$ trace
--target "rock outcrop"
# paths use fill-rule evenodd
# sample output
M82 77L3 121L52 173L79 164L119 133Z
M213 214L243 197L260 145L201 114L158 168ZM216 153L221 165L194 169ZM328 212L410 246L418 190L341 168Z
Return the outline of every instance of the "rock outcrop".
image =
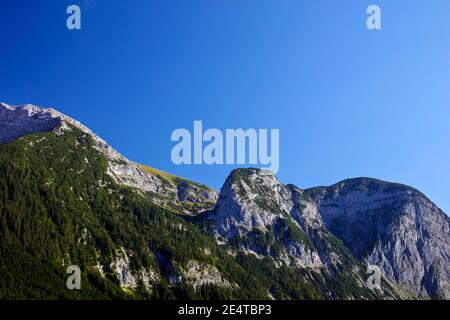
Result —
M244 250L258 255L271 256L278 263L296 267L316 269L321 268L332 268L347 259L334 246L333 241L337 239L325 229L323 221L317 207L305 192L292 185L285 186L271 173L257 169L238 169L231 173L221 190L217 204L210 218L214 223L214 229L219 241L238 243Z
M42 110L32 105L25 105L20 108L13 107L4 103L0 103L0 145L10 142L25 135L34 133L51 131L55 128L61 125L61 120L55 111L50 109L46 112L42 112Z

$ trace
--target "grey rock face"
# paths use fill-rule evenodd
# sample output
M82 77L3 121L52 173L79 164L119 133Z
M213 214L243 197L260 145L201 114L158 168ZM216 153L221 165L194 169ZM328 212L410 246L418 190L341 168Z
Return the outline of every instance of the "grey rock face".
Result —
M294 267L332 270L336 266L356 258L363 264L377 265L382 271L384 277L416 297L434 297L449 298L450 270L450 218L421 193L414 189L400 184L389 183L367 178L347 180L332 186L302 190L293 185L284 186L275 176L262 174L258 169L243 169L233 171L224 184L214 211L211 215L215 231L220 239L228 241L239 237L244 248L263 255L272 256L275 260ZM270 248L258 251L254 244L261 241L255 236L255 232L272 235L284 249L274 255ZM341 239L345 246L338 245ZM289 233L278 233L289 229Z
M216 192L205 187L190 183L186 181L182 181L177 185L178 195L178 199L181 201L199 202L203 202L210 201L215 203L218 197L217 192Z
M55 128L60 125L61 121L57 114L51 111L47 112L42 112L42 110L32 105L26 105L20 108L16 108L0 102L0 145L10 142L25 135L34 133L51 131Z
M440 297L449 298L450 272L450 218L419 191L403 185L391 183L365 178L347 180L329 187L321 187L310 189L306 191L317 204L326 226L331 232L341 239L356 257L371 264L379 266L385 275L403 288L419 297Z
M226 238L231 238L237 235L243 235L255 229L267 231L267 227L272 225L276 218L286 216L292 208L292 202L288 188L282 185L274 175L261 175L261 171L257 169L244 169L240 170L234 170L230 175L223 186L219 195L219 199L216 205L214 217L217 232L222 236Z
M189 206L186 210L186 214L194 215L210 209L214 208L215 205L218 198L217 192L205 186L199 185L186 180L178 180L177 189L178 200L182 203L188 203L195 204L195 206Z
M318 269L335 266L346 259L333 245L332 241L336 240L333 235L326 230L321 216L316 205L305 192L292 185L285 186L273 175L258 169L239 169L232 172L222 188L215 208L210 218L214 223L214 229L219 239L226 241L233 241L237 238L241 239L243 248L259 255L271 256L278 262L294 267ZM270 240L265 247L261 248L261 238Z
M321 215L316 204L312 200L304 191L293 185L288 185L290 190L293 203L293 207L291 211L291 214L298 223L306 230L324 230L324 223Z

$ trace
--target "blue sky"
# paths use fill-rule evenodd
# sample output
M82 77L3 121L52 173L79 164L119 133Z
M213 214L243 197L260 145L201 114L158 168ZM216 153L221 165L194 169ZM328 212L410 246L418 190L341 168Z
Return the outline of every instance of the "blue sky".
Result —
M450 2L446 0L388 0L303 1L295 0L230 0L40 1L0 1L0 101L12 104L30 103L54 107L87 125L130 159L219 188L233 166L177 166L171 163L171 132L178 127L192 129L194 120L202 120L205 128L280 128L280 169L278 175L283 182L305 187L331 184L349 177L367 176L408 184L420 189L449 214L450 210L450 35ZM69 31L66 27L66 7L71 4L80 5L82 12L82 31ZM382 11L382 31L369 31L366 27L366 9L369 4L378 4Z

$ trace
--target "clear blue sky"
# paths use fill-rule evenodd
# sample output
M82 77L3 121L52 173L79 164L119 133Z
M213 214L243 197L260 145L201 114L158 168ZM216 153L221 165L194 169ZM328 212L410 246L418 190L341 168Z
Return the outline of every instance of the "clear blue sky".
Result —
M446 0L347 0L343 1L297 0L151 0L29 1L0 1L0 101L12 104L32 103L55 108L83 122L129 158L219 188L233 166L177 166L171 163L171 132L177 128L192 128L193 120L202 120L206 128L280 128L281 149L279 177L284 182L306 187L330 184L349 177L368 176L408 184L420 189L449 214L450 206L450 1ZM375 3L381 6L383 31L370 31L365 27L367 5ZM82 11L82 31L66 30L66 9L69 4L78 4Z

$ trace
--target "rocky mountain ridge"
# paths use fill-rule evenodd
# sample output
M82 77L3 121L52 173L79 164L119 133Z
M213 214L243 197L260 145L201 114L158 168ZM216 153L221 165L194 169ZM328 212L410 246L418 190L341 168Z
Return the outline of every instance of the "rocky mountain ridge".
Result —
M269 172L251 168L234 170L226 180L219 194L205 186L128 160L90 130L75 120L55 110L29 105L15 107L1 103L0 108L0 147L39 133L51 133L60 138L76 136L73 148L84 154L86 145L90 145L106 159L106 173L118 185L132 189L157 205L174 213L193 216L199 221L207 221L206 230L214 235L216 243L233 257L238 257L244 268L265 268L267 273L278 272L285 275L277 280L284 283L287 273L302 285L297 289L281 288L275 283L269 284L268 296L293 298L302 296L299 292L309 297L360 299L358 298L450 298L450 218L420 192L410 187L368 178L349 179L328 187L319 187L303 190L293 185L285 185ZM116 244L114 258L102 263L94 263L95 269L104 276L109 269L116 270L122 287L136 291L142 281L149 290L165 278L170 286L178 286L183 279L189 279L196 289L209 284L234 290L240 286L223 276L223 272L232 278L228 270L212 265L211 248L200 249L202 253L182 264L172 261L166 249L153 253L160 270L153 263L137 270L132 269L133 261L148 260L138 253L139 249ZM369 264L379 266L383 277L383 292L371 293L365 288L366 268ZM165 234L175 238L189 230L197 232L190 224L170 222L166 227L173 231ZM33 155L50 146L44 137L27 140L23 153L29 147L35 149ZM84 206L87 194L76 194L77 206ZM83 230L79 242L86 244L91 232ZM97 158L91 154L89 159L83 155L84 163L93 165ZM169 222L165 218L155 224L156 228ZM129 210L129 203L114 205ZM51 140L61 146L65 141ZM121 202L121 195L111 203ZM275 271L268 267L273 262ZM109 190L113 194L121 192ZM270 275L275 279L280 275Z
M349 255L333 246L340 239L355 258L363 265L376 265L381 269L385 278L397 284L406 291L417 297L450 297L450 218L419 191L407 186L366 178L349 179L329 187L320 187L302 190L293 185L285 186L274 176L257 169L238 169L231 173L220 192L217 204L210 218L214 223L214 229L219 241L232 242L238 239L240 246L255 253L273 257L277 261L288 263L295 261L294 265L304 268L328 268L344 263L349 259ZM269 249L265 251L258 248L261 239L253 237L255 233L266 235L271 234L281 220L284 226L288 224L297 233L290 232L281 236L281 253L275 254ZM301 238L309 240L304 242L296 240ZM277 245L273 241L269 246Z
M422 193L408 186L366 178L360 178L343 181L332 186L313 188L306 191L317 205L327 228L336 236L341 239L358 259L366 261L371 264L379 266L388 277L407 290L420 297L435 296L450 298L450 218Z
M53 131L61 136L66 131L70 131L68 124L72 125L88 135L95 141L96 149L107 157L109 164L108 173L120 184L134 188L144 192L149 192L156 195L155 200L158 204L183 214L198 213L212 208L217 198L217 192L212 189L179 177L170 181L166 177L170 175L155 171L127 159L89 129L74 119L59 112L52 108L43 108L29 104L18 106L13 106L0 102L0 145L10 142L29 134L41 132Z

